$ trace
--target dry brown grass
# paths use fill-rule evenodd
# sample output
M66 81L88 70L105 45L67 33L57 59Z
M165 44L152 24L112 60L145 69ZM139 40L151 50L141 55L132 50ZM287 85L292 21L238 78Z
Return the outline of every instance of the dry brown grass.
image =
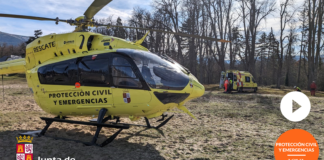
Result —
M280 85L280 89L276 88L274 87L276 86L259 86L258 89L257 93L260 94L269 94L280 95L284 95L292 91L295 91L293 87L281 86ZM223 91L223 89L220 89L218 84L210 84L208 85L204 85L206 91ZM322 91L316 91L316 97L324 97L324 92ZM308 90L303 89L302 92L308 96L311 96L310 91Z
M284 132L290 129L299 128L306 130L313 134L320 146L320 158L324 157L323 148L324 139L323 135L324 131L323 127L323 114L324 110L323 106L324 98L315 97L311 97L312 109L308 117L302 121L297 123L290 122L283 117L279 109L281 99L283 94L274 94L270 93L260 94L249 93L241 94L223 94L221 90L206 91L204 96L187 103L186 105L199 120L194 120L189 116L185 114L176 113L174 118L166 125L161 128L164 134L164 137L154 129L146 130L134 127L128 130L124 130L111 144L102 148L93 146L84 146L83 144L69 141L57 140L46 137L34 137L34 157L48 158L57 157L63 158L70 157L74 157L78 160L99 159L97 160L116 159L189 159L201 160L214 159L274 159L273 152L274 145L278 137ZM15 159L16 138L19 133L29 130L38 130L44 127L45 123L38 118L42 116L47 117L53 117L40 109L35 103L26 83L19 80L6 81L5 90L5 102L0 97L0 157L3 159ZM95 128L86 126L54 123L47 132L47 135L63 137L87 141L91 141ZM103 129L100 137L98 141L101 142L115 131L115 129ZM87 121L92 117L78 117L72 119ZM140 124L144 124L144 120L142 119L134 123ZM123 122L131 123L126 119L122 119Z

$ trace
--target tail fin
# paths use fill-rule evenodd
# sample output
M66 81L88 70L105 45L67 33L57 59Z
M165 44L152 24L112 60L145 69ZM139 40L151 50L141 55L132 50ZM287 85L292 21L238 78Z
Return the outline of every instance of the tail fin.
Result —
M23 58L19 59L13 60L8 61L0 62L0 75L6 74L21 73L25 73L26 69L25 68L26 62L25 64L25 59Z
M135 44L140 45L142 45L143 42L147 36L150 31L148 31L141 39L136 41Z

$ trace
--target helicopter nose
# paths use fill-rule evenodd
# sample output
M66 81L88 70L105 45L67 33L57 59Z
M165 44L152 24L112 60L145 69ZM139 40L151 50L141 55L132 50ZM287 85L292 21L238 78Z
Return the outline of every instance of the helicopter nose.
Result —
M195 79L191 81L193 90L192 91L191 95L190 96L190 97L195 98L201 97L204 93L205 92L205 88L201 83L200 84L198 80Z

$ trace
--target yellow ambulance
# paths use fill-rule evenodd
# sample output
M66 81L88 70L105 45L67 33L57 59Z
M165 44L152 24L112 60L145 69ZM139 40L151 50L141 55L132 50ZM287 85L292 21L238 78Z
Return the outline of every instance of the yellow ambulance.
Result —
M243 92L250 91L256 92L257 90L257 84L252 74L246 71L230 70L226 70L228 71L222 71L221 73L220 84L220 88L224 88L224 83L226 79L226 77L231 79L233 83L233 91Z

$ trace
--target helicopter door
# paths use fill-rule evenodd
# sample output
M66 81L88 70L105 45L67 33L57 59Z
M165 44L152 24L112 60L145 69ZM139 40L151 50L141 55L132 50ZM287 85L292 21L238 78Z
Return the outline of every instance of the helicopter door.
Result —
M38 68L38 76L40 84L35 84L40 88L41 92L38 98L40 102L45 108L42 108L52 113L59 115L59 114L66 115L73 115L78 114L74 109L80 104L85 101L86 94L79 89L75 88L75 83L80 81L79 80L78 65L76 64L77 60L76 58L74 59L66 60L42 66Z
M117 54L113 54L111 63L110 68L112 80L112 89L114 102L114 106L117 109L121 109L125 113L132 116L136 113L142 113L142 106L149 106L148 104L151 100L151 95L149 89L147 85L143 79L138 68L134 62L128 57Z
M90 99L90 103L79 105L78 108L83 109L91 109L96 110L102 108L107 108L108 110L113 107L113 102L112 93L109 74L109 54L99 54L97 55L92 55L83 57L78 63L80 82L83 93L84 91L87 95L84 97L88 102Z

